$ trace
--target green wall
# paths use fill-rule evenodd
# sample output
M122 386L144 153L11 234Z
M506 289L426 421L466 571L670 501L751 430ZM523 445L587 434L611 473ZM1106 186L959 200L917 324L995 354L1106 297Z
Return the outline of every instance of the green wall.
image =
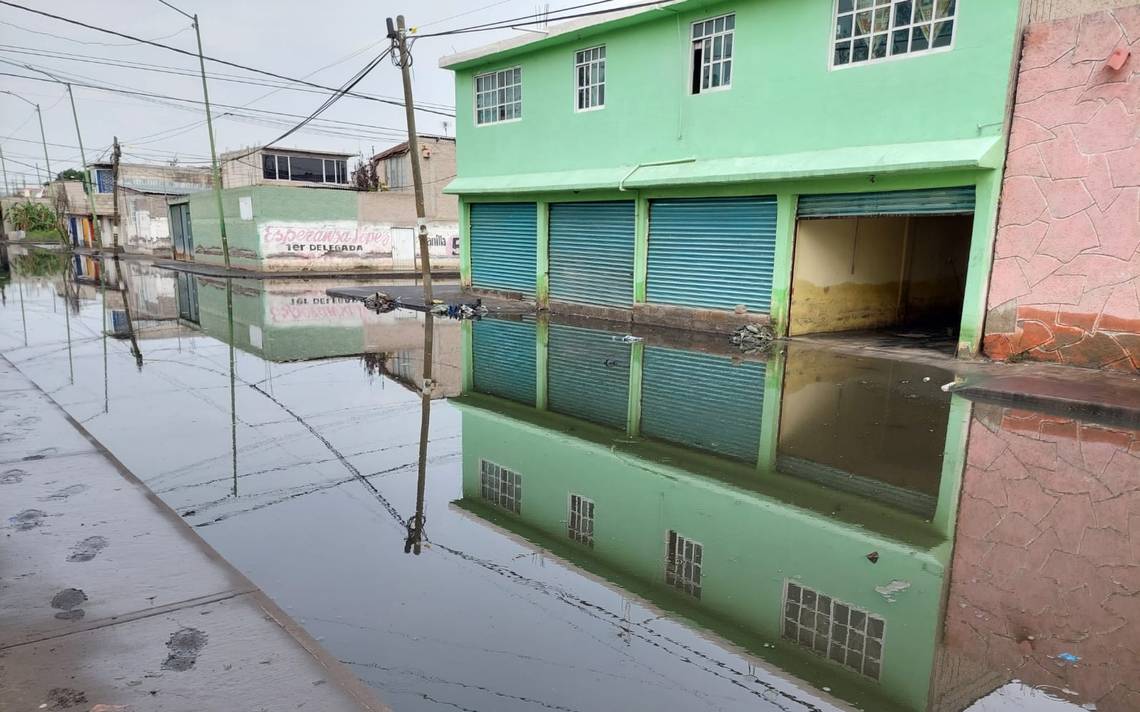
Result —
M648 20L628 18L603 26L541 40L523 48L456 66L458 173L463 177L607 167L690 157L700 159L789 153L844 147L974 138L1001 134L1018 20L1018 0L959 2L954 49L834 70L829 69L834 0L756 0L737 4L688 2L644 13ZM690 22L733 11L736 15L732 88L693 96L688 92ZM517 65L522 66L522 120L476 127L473 122L473 74ZM602 43L606 44L606 107L596 111L574 112L573 51Z
M714 467L684 469L630 456L608 445L546 426L541 422L469 403L463 410L463 507L667 609L683 615L778 666L865 709L925 710L938 633L945 572L944 554L937 549L909 545L723 482ZM886 619L882 675L877 683L780 639L784 582L788 578ZM666 535L670 528L704 545L702 598L695 600L665 585ZM521 515L485 505L480 497L480 462L482 458L522 474ZM571 491L595 501L595 542L593 550L570 541L565 530ZM874 589L896 579L910 585L890 602ZM880 553L877 565L865 559L871 550Z
M282 221L305 221L358 220L358 196L354 190L314 189L284 186L250 186L222 190L224 215L232 265L240 268L261 269L263 255L260 247L259 226L265 222ZM194 243L196 248L203 247L211 249L212 253L195 252L194 260L209 264L224 264L219 224L214 193L206 190L189 196ZM251 197L253 211L251 220L241 220L239 201L241 197Z

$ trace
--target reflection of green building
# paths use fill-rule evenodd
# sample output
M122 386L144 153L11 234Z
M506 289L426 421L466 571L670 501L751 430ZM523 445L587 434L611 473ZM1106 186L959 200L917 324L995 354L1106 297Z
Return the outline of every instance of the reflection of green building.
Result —
M928 380L865 359L779 351L759 357L717 353L718 346L622 341L621 335L544 322L484 320L466 328L465 395L455 401L463 411L463 507L668 610L678 612L783 669L866 709L926 710L930 704L959 478L965 406L939 391L942 375ZM851 410L834 391L863 404L865 426L854 438L832 438L826 431ZM876 433L876 429L911 428L910 446L881 454L881 474L861 451L876 448L869 438L907 438L907 432ZM916 435L938 422L937 434ZM820 447L809 447L813 427Z

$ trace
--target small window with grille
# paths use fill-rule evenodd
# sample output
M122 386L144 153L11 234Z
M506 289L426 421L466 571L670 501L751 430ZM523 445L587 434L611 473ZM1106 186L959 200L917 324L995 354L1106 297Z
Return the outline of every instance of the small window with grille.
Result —
M594 540L594 517L595 503L591 500L585 498L580 495L571 493L569 501L568 535L572 540L593 548Z
M885 621L879 617L789 580L785 582L783 637L877 681L881 674Z
M698 599L701 598L703 546L671 530L668 533L668 544L665 571L666 583Z
M481 460L481 496L485 500L508 511L521 514L521 495L522 489L521 474L485 460Z

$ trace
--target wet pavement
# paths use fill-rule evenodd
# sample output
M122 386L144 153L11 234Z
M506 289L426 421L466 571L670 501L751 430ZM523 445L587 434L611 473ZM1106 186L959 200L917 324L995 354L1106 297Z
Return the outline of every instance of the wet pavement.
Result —
M65 262L66 279L41 257L17 261L0 309L0 351L212 546L396 710L885 710L1140 709L1140 435L1127 428L971 401L941 389L957 375L952 362L890 358L795 342L744 355L720 339L656 331L631 341L617 324L552 322L523 315L464 323L434 318L426 458L420 460L425 316L401 311L378 315L327 291L354 288L353 280L245 280L170 272L137 260L115 263ZM423 524L422 554L404 553L416 522ZM98 541L86 541L66 555L103 557ZM44 430L42 447L57 447L58 432ZM422 518L415 517L422 482Z

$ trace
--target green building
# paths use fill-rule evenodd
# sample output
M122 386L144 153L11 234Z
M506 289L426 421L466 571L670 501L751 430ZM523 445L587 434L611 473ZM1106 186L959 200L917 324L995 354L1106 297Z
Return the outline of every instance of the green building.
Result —
M741 357L698 339L682 345L664 341L625 342L620 334L540 320L465 323L464 395L452 401L462 410L463 496L456 505L663 610L679 615L763 661L865 710L934 710L964 686L964 665L948 661L941 643L942 616L970 410L968 402L940 391L938 369L846 356L793 344L789 350ZM945 669L956 670L950 686ZM983 670L967 673L988 680Z
M955 0L754 0L733 4L683 0L582 19L441 60L456 76L458 176L446 189L461 198L462 278L472 288L529 297L554 311L717 329L743 320L770 321L780 335L915 326L956 334L959 353L978 352L1005 149L1004 134L1019 25L1018 0L960 3Z

